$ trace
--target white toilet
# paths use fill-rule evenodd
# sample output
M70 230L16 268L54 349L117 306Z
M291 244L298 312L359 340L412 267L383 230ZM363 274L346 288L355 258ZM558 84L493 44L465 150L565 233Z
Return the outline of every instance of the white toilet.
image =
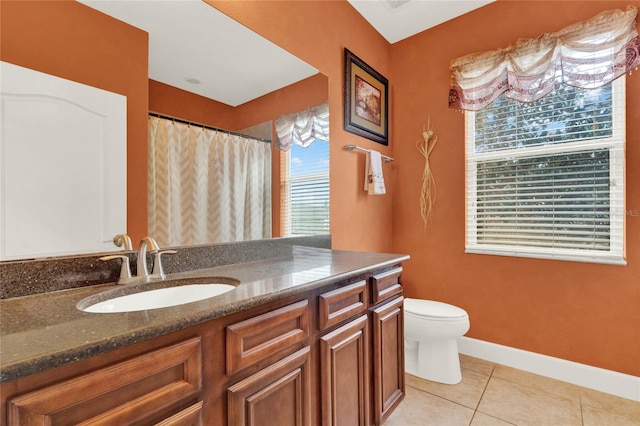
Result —
M432 381L448 384L457 384L462 380L458 354L457 338L462 336L469 330L470 324L467 312L461 308L445 303L428 300L406 298L404 302L405 332L405 372Z

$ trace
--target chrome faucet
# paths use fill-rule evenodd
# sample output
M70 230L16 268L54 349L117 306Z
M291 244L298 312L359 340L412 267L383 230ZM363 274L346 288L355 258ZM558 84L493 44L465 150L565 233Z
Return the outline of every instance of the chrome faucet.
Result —
M161 256L164 254L175 254L177 250L161 250L157 242L151 236L146 236L141 240L138 252L137 265L137 276L142 280L147 281L153 278L158 278L163 280L167 277L164 272L161 260ZM153 256L154 260L152 273L150 273L146 262L147 258L146 255L148 250Z
M157 242L151 236L146 236L141 240L138 251L137 258L137 276L133 277L131 275L128 256L122 255L110 255L99 258L104 261L115 259L122 259L121 272L117 284L124 284L140 282L146 282L154 278L158 278L164 280L166 276L163 270L161 259L162 254L175 254L177 250L161 250ZM147 252L153 255L154 261L153 270L150 274L147 262ZM123 243L127 240L122 239Z
M138 251L137 258L137 276L141 279L147 280L150 276L147 264L147 250L149 250L152 254L157 252L160 250L159 246L155 240L151 236L146 236L141 240Z

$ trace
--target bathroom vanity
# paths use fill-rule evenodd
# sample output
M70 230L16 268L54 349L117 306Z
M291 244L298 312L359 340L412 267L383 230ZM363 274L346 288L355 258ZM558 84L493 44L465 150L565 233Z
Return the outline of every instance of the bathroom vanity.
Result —
M169 279L180 278L182 282L220 277L231 278L241 283L233 291L197 302L146 311L100 314L86 313L75 307L80 301L116 287L112 283L0 300L1 328L1 423L9 425L49 424L290 425L381 424L404 397L403 308L401 265L409 256L341 251L294 246L290 256L240 263L170 274Z

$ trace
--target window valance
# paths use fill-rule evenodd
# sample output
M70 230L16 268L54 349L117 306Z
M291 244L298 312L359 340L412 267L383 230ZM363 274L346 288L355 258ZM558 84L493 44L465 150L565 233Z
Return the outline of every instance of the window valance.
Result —
M640 40L636 26L637 7L629 6L626 11L618 10L606 11L586 21L574 24L558 32L544 34L535 39L522 39L506 48L463 56L450 62L451 82L449 101L449 108L468 110L478 110L492 103L500 94L507 92L508 97L524 102L530 102L541 98L552 90L556 79L560 79L563 83L582 88L593 88L602 86L640 65Z
M329 110L328 101L323 104L308 108L300 112L284 115L277 118L274 123L276 131L276 143L278 148L284 151L288 151L293 143L305 147L309 146L316 139L329 141Z

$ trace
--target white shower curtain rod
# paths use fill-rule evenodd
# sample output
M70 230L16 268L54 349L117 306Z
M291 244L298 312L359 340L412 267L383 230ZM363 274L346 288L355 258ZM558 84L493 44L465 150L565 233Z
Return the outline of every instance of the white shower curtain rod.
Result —
M191 121L153 112L149 112L149 116L153 116L159 118L165 119L184 124L191 125L215 131L217 131L229 134L243 137L266 143L272 143L271 139L260 138L237 132L211 126Z

